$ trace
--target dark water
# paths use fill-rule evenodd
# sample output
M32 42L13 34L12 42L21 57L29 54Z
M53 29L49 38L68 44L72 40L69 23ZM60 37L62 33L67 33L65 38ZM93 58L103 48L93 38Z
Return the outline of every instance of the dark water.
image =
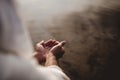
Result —
M103 0L105 1L99 0L90 0L92 1L86 0L73 0L75 1L69 0L71 1L65 0L53 0L50 2L49 0L45 1L39 0L29 0L31 1L25 0L27 1L20 1L19 9L21 13L22 17L22 18L26 23L30 31L30 34L32 38L34 44L42 40L46 40L52 38L59 40L65 40L67 41L66 48L66 53L62 59L60 61L61 66L67 75L73 80L119 80L119 76L120 68L119 70L120 50L120 20L120 9L119 0Z

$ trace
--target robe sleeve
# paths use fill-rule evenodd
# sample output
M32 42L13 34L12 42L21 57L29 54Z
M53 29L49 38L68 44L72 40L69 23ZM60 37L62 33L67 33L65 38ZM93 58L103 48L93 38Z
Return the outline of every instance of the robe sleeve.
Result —
M51 65L53 66L43 67L39 67L38 70L39 71L42 73L43 73L44 77L48 78L45 80L70 80L70 78L63 72L61 68L55 65Z
M39 65L39 67L36 63L34 64L30 62L31 61L25 59L18 56L10 55L0 55L0 65L1 63L0 68L0 80L70 80L62 70L62 69L57 66L54 66L56 65L46 67Z

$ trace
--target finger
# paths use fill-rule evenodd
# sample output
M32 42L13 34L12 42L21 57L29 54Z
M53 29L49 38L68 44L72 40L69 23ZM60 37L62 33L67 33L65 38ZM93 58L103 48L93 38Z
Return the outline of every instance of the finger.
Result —
M63 46L66 44L66 41L61 41L58 45L62 47Z
M37 46L35 47L40 47L41 45L44 46L44 40L43 40L35 45Z
M66 41L62 41L60 42L51 49L51 50L56 51L60 49L65 45Z
M49 46L51 44L52 40L53 39L50 39L44 43L46 44L44 45Z
M44 40L43 40L38 44L44 45Z
M56 42L56 40L52 40L52 41L49 45L49 47L53 47L55 42Z
M50 42L52 43L48 46L51 47L52 47L59 44L59 41L53 40L53 42Z
M52 47L59 44L61 42L54 40L53 39L53 43L49 46Z
M55 41L53 44L53 46L54 46L60 43L59 41Z
M36 44L35 50L40 52L41 51L43 50L44 45L44 41L42 39L42 41Z
M57 41L55 43L57 44L61 42Z

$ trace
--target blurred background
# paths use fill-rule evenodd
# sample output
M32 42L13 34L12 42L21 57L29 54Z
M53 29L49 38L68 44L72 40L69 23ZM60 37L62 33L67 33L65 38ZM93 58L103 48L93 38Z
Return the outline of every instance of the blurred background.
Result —
M33 45L42 40L55 39L61 41L61 40L65 40L67 41L66 48L66 53L62 59L60 61L61 66L66 74L73 80L120 80L119 76L120 70L119 68L120 46L120 1L118 0L17 0L17 9L20 15L20 17L23 22L28 29L33 42Z

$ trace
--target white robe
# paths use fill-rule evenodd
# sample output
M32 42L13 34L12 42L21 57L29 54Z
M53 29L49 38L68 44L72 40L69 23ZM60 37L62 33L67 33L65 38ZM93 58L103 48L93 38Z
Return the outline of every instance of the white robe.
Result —
M32 62L29 62L31 61L20 56L9 53L7 54L0 54L0 80L70 80L62 70L62 69L57 66L54 65L46 67L35 64L37 63L33 64Z
M54 65L46 67L44 67L39 65L39 66L35 63L34 63L28 59L22 56L25 55L29 55L33 52L33 48L29 37L26 28L22 26L18 17L14 9L14 5L12 0L0 0L0 80L70 80L59 67Z

